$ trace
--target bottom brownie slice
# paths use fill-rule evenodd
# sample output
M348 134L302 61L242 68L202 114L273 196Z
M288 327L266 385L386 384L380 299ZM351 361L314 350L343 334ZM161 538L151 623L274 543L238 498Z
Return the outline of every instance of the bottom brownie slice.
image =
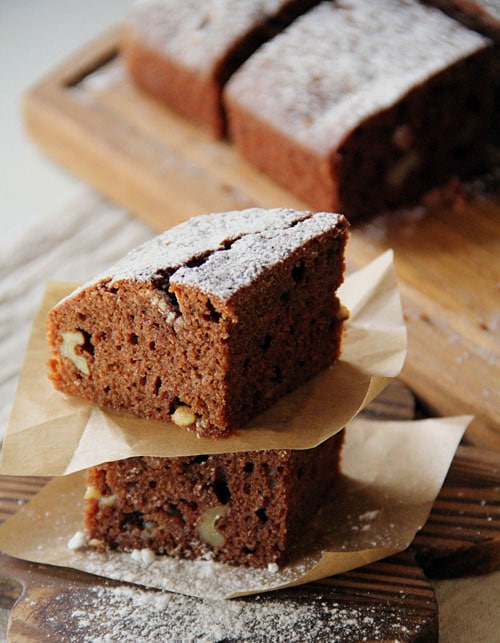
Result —
M90 544L98 549L129 551L136 549L149 549L156 553L185 558L205 557L234 565L261 567L283 562L291 544L297 540L306 524L318 509L338 475L343 431L316 447L306 450L276 450L170 458L152 457L138 457L102 464L88 470L88 486L86 494L85 525Z

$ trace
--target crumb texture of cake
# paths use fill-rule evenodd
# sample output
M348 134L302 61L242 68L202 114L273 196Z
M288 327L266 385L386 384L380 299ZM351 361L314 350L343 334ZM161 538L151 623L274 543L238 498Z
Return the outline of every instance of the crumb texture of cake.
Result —
M316 4L319 0L186 0L182 2L175 0L147 0L135 4L126 20L123 28L122 49L130 74L138 85L180 113L206 126L217 136L223 136L225 125L221 96L222 87L233 72L264 42L292 22L294 18Z
M465 28L439 11L412 0L382 0L375 2L344 0L340 2L322 2L262 47L239 68L226 85L225 96L230 135L241 155L315 208L342 211L350 219L409 202L434 185L438 185L454 174L465 175L480 166L492 102L491 71L491 42L481 35Z
M332 488L338 475L340 454L344 433L340 432L314 449L300 451L278 450L171 458L139 457L108 463L89 469L85 506L85 525L88 542L99 550L129 551L147 549L159 554L191 559L205 557L232 565L262 567L285 562L292 546L300 542L301 535Z
M349 227L344 216L332 213L257 208L239 211L201 215L176 226L128 254L104 274L81 287L57 304L48 314L49 376L57 389L104 406L196 430L199 436L224 437L335 361L339 355L346 312L335 294L343 279L345 246Z

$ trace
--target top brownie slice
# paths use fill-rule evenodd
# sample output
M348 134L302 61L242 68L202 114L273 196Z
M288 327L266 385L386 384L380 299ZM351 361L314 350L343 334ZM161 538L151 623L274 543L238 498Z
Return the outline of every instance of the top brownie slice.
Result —
M347 220L340 214L279 209L255 209L203 215L184 222L133 251L105 273L75 291L51 310L48 319L48 338L51 349L50 376L56 388L106 406L163 421L172 419L175 423L196 430L200 436L223 437L338 358L345 313L334 293L343 279L345 246L348 230Z

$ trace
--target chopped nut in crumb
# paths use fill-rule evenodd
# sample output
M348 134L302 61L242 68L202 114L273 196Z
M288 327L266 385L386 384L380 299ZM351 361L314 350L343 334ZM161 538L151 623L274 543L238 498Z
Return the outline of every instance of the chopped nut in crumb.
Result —
M393 144L398 148L403 151L408 150L414 145L415 141L415 136L410 126L406 124L401 124L394 129L392 140Z
M196 416L190 407L186 405L180 405L174 412L171 416L172 421L178 426L182 427L186 427L194 424L196 420Z
M339 307L339 309L337 313L337 319L341 320L345 320L349 319L350 315L350 311L349 310L345 305L341 303Z
M174 324L174 331L176 334L180 333L183 329L185 324L184 320L182 316L178 316L175 320L173 326Z
M102 506L111 506L115 504L116 500L116 496L114 495L111 495L107 496L102 496L99 500L99 505Z
M222 547L226 541L224 535L216 529L216 525L219 519L227 514L229 510L227 506L215 506L204 511L199 520L197 527L198 535L202 541L214 547Z
M94 499L99 500L102 496L102 495L100 491L97 487L92 486L88 485L90 486L87 486L86 491L84 495L84 499L87 500Z
M135 561L143 564L147 566L154 562L156 558L155 554L152 550L148 548L142 549L135 549L131 551L131 558Z
M83 346L85 342L85 337L81 331L67 331L61 333L63 341L60 348L60 354L70 360L79 371L88 376L90 372L86 359L81 354L77 354L76 349L77 346Z

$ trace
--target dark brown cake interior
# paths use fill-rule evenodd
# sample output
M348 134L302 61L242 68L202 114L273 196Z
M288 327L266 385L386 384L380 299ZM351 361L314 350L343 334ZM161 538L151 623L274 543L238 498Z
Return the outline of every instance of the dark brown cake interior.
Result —
M339 454L343 440L343 431L314 449L299 451L281 450L172 458L140 457L100 465L89 470L85 525L90 542L96 548L123 551L148 548L155 552L189 559L205 556L214 560L231 564L261 567L284 562L291 545L300 541L301 534L333 486L338 473Z

